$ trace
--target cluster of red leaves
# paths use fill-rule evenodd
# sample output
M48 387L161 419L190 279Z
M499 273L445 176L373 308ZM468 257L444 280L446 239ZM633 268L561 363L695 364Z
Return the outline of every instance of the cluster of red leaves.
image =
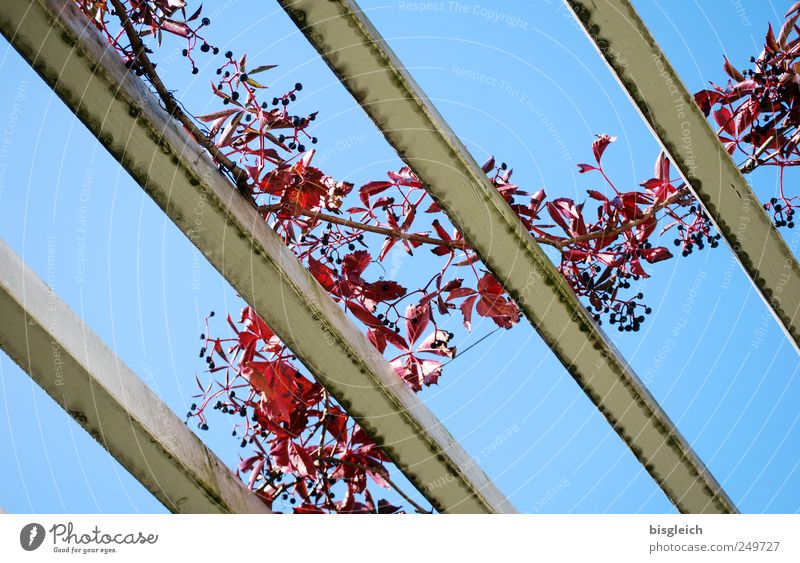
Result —
M800 195L786 195L784 188L784 170L800 164L800 79L800 29L797 24L800 13L800 2L794 4L786 14L786 18L776 37L771 24L766 34L764 49L758 57L751 57L752 68L739 70L725 58L723 68L729 78L724 86L711 84L712 88L695 93L695 100L707 116L711 113L718 127L718 135L731 155L740 154L747 157L743 170L748 171L757 166L774 166L779 168L779 195L763 205L767 211L771 211L776 226L793 228L795 211L800 204Z
M602 156L615 137L600 134L592 145L595 164L578 164L580 173L597 173L610 191L587 190L588 196L599 203L594 214L584 214L584 205L567 198L560 198L544 204L555 225L532 226L532 232L551 237L562 254L559 269L579 296L586 297L595 312L595 318L599 323L601 313L609 313L610 323L618 325L618 331L637 331L651 309L641 302L642 292L630 297L620 297L620 290L631 288L631 281L649 277L642 262L653 264L673 257L667 247L654 245L654 239L672 228L678 233L673 244L682 248L683 257L691 254L695 248L701 250L708 244L712 248L718 246L719 235L714 233L710 220L685 187L670 176L671 168L669 159L661 152L655 160L653 177L640 184L640 189L622 191L610 180L602 165ZM554 226L560 229L567 235L547 235ZM543 192L533 197L541 207L544 196Z
M138 28L138 33L142 38L153 37L157 45L161 45L165 34L185 39L187 45L182 54L190 61L193 75L199 72L192 53L198 48L204 52L212 52L218 55L219 49L211 45L201 36L200 31L211 24L210 18L201 18L202 5L195 10L187 13L185 0L126 0L125 5L128 17ZM74 0L75 4L104 35L110 44L117 49L130 68L134 58L131 49L124 41L124 32L119 26L109 25L108 15L116 15L110 9L108 0ZM141 70L133 68L137 75L142 76Z
M206 359L210 372L221 375L206 387L197 379L199 404L192 405L189 415L197 418L202 429L208 429L206 414L211 409L241 420L234 424L233 435L241 439L241 447L252 447L252 453L241 460L238 471L243 480L273 507L279 501L300 513L338 512L343 513L391 513L401 510L384 499L375 500L367 486L368 480L387 488L390 482L386 456L370 438L329 396L322 386L305 376L295 367L291 353L260 318L246 306L237 324L228 316L228 323L235 336L225 339L205 338L201 354Z
M246 57L227 52L210 87L223 107L198 119L208 124L207 134L217 150L246 171L247 189L265 219L326 291L362 326L368 338L414 392L439 381L444 364L456 357L455 334L444 328L450 313L457 313L468 332L478 316L489 319L499 328L509 329L520 321L520 311L496 278L480 266L477 256L407 166L359 187L335 180L313 165L314 150L306 150L305 142L317 143L307 130L316 115L293 116L288 109L302 88L300 83L284 95L260 100L266 87L254 78L273 66L248 66ZM204 337L203 351L212 380L206 384L197 379L200 393L188 416L207 430L209 408L237 418L233 432L252 453L243 459L239 469L249 486L275 507L286 503L298 512L392 512L400 509L384 500L375 501L367 483L392 487L386 456L320 386L301 372L294 356L249 307L237 322L228 319L233 338ZM548 199L544 189L530 194L511 181L513 170L491 158L482 166L489 179L537 241L559 252L558 268L579 296L594 308L598 322L603 314L622 331L636 331L649 311L630 283L648 276L644 265L668 259L671 252L655 242L657 228L678 230L675 242L686 254L705 245L717 246L708 219L683 187L670 178L670 161L659 154L653 177L630 191L620 190L612 183L602 165L602 156L614 138L601 134L593 143L594 164L579 164L579 172L596 174L601 183L583 203L567 198ZM196 70L190 51L199 43L202 51L216 53L190 25L201 12L186 17L182 0L129 0L124 4L143 37L161 37L162 30L188 39L187 54ZM412 290L388 277L381 265L393 249L412 255L425 245L434 257L416 266ZM137 72L136 59L107 19L104 3L81 1L84 10Z

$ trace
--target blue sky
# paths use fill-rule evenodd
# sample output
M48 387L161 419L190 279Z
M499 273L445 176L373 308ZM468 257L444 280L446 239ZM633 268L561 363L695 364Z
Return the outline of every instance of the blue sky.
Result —
M202 318L208 310L239 311L242 301L9 46L1 42L0 135L8 147L0 183L0 234L180 416L186 411L194 392L193 373L204 368L197 354ZM413 2L361 0L361 6L479 162L492 153L514 167L516 182L532 191L544 186L550 195L583 198L587 188L598 188L596 178L577 174L575 164L590 160L593 135L604 132L620 137L603 160L619 183L632 186L650 177L657 144L597 54L559 1L439 2L426 11ZM799 359L725 246L658 264L642 288L654 312L640 332L609 335L743 512L796 512L800 507ZM423 392L423 398L522 512L672 512L673 507L532 329L522 323L511 331L496 333L448 367L438 387ZM162 507L4 355L0 356L0 505L10 512L164 512ZM204 3L219 45L248 53L248 60L280 65L270 76L278 89L303 81L298 110L321 111L314 128L320 140L316 162L335 177L359 183L378 178L399 164L394 152L275 3L256 5L233 1ZM740 0L712 2L635 0L634 4L691 91L701 89L710 80L722 81L722 54L740 67L759 49L768 21L779 22L790 2ZM174 44L161 53L159 69L197 115L216 108L207 88L213 62L193 80ZM240 453L225 424L201 435L228 463ZM776 189L775 175L767 171L750 178L758 195L768 199ZM397 252L388 262L398 277L413 276L413 263ZM477 322L471 338L478 339L494 327ZM783 230L794 249L799 235Z

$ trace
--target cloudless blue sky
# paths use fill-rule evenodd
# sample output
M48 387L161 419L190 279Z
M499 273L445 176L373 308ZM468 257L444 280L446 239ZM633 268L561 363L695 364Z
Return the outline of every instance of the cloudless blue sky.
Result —
M238 311L242 304L227 284L9 46L1 42L0 141L8 140L9 153L0 163L0 235L180 416L186 411L195 390L193 374L204 367L197 354L202 320L207 311ZM531 191L544 186L550 195L583 198L587 188L599 189L597 178L577 174L575 164L590 160L592 135L603 132L619 136L604 160L619 184L633 186L650 177L658 146L594 49L559 1L440 2L423 11L413 2L361 0L361 6L478 161L492 154L514 166L516 183ZM638 334L609 332L612 339L743 512L796 512L800 507L799 359L725 246L651 266L653 277L641 286L654 312ZM524 322L510 331L496 333L447 368L439 386L421 393L426 402L522 512L674 512L673 507L536 334ZM11 512L161 512L165 509L6 357L0 353L0 506ZM321 111L314 128L320 141L315 162L336 177L362 184L400 166L394 152L275 3L205 2L212 38L220 46L246 52L252 64L278 64L270 78L279 91L300 80L305 85L297 110ZM709 80L723 81L722 54L741 67L759 50L769 20L778 25L790 2L739 0L713 2L634 0L634 4L691 91L703 88ZM172 42L159 56L159 69L169 85L180 85L182 99L197 115L217 108L207 90L213 59L194 81ZM200 435L229 464L240 454L225 421L212 419L212 430ZM401 278L413 278L413 262L399 251L388 260L388 269ZM770 198L776 187L774 173L762 172L750 179L760 197ZM493 330L490 320L475 325L472 340ZM782 231L796 253L799 232ZM48 271L48 252L55 261Z

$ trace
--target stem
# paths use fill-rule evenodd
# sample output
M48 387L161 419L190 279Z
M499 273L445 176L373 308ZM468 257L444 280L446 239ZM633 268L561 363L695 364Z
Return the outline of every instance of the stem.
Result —
M121 0L110 0L131 44L135 59L160 98L167 112L184 126L203 148L207 150L213 158L233 175L237 188L252 201L248 184L248 176L245 170L241 168L226 156L222 152L195 124L181 108L164 84L146 53L145 47L132 22L128 16L127 11Z
M351 228L383 235L394 238L402 239L421 243L460 249L466 249L467 247L465 240L452 240L448 241L434 238L423 235L408 233L397 229L393 229L361 223L336 216L315 211L302 209L295 211L296 214ZM277 211L283 207L279 204L274 204L270 205L261 205L258 209L263 212L272 212Z

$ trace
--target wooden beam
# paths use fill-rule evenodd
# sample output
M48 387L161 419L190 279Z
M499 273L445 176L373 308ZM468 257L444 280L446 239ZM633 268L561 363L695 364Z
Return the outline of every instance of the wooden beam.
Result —
M565 0L620 83L668 154L691 190L702 204L747 274L798 352L800 352L800 266L789 248L764 211L759 201L653 37L628 0Z
M74 419L105 448L169 510L182 513L270 513L267 505L246 487L156 395L148 386L117 357L24 263L6 244L0 241L0 347Z
M127 71L119 57L68 0L17 0L0 5L0 31L175 223L319 380L390 456L398 467L440 512L512 512L514 508L335 303L268 226L255 209L218 170L207 154L165 113L143 83Z
M355 2L351 0L278 0L287 13L417 176L500 281L557 357L681 512L736 512L733 504L629 366L590 317L573 292L476 163Z

